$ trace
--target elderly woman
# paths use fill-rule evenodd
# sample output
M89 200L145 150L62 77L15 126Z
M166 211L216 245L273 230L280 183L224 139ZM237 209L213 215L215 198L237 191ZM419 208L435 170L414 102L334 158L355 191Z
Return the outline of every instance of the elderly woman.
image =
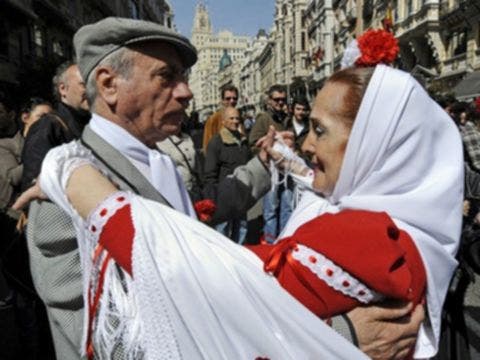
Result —
M85 337L86 349L101 354L113 352L118 342L133 357L140 352L153 359L169 356L173 358L285 358L362 359L364 355L332 330L312 312L318 302L330 308L338 290L347 305L327 313L326 317L355 308L347 313L359 333L359 346L373 357L401 358L408 355L411 341L406 339L385 350L388 355L373 351L361 330L363 307L358 307L363 301L351 302L352 294L343 292L344 278L319 293L317 284L326 278L309 265L326 256L330 264L341 265L358 287L357 295L371 294L367 302L385 298L420 301L423 291L423 273L426 277L426 301L429 319L421 325L414 357L426 358L435 355L439 338L440 314L447 288L454 268L462 218L463 168L461 141L452 121L411 76L380 64L374 68L347 69L334 74L317 96L311 116L311 129L303 148L311 154L314 167L312 191L305 193L282 234L286 239L270 247L268 254L281 253L285 260L274 267L271 277L263 269L272 269L263 248L249 250L226 240L214 231L171 209L131 194L120 192L88 164L95 166L95 159L80 144L72 143L50 153L44 163L40 183L43 191L72 215L77 228L85 275L85 301L90 305ZM364 274L386 258L381 254L387 254L389 262L382 273ZM299 287L314 292L317 298L297 296ZM113 313L120 325L114 331L108 324ZM294 267L300 269L287 281L281 277ZM303 276L308 270L318 275L314 279ZM298 248L307 260L303 261L294 254ZM396 269L401 269L401 279L397 283ZM411 319L419 317L416 310ZM348 259L357 259L354 265Z

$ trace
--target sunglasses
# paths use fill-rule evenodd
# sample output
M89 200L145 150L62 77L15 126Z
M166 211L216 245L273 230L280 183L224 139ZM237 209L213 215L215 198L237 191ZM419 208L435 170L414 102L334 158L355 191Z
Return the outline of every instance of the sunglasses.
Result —
M238 98L236 97L225 97L224 100L231 101L237 101Z
M283 102L285 103L287 99L283 97L279 98L272 98L273 101L278 103L279 102Z

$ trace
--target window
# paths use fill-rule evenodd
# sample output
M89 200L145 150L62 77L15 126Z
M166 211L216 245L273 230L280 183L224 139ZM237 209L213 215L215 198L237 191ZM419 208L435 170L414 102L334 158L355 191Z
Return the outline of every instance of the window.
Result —
M452 40L453 54L453 56L456 56L465 53L467 49L467 35L466 30L461 30L459 31L454 33Z
M413 11L413 0L407 0L406 9L406 14L407 16L411 14Z
M45 35L44 31L40 26L36 25L34 25L33 32L33 36L35 48L35 55L38 57L43 57L46 55L45 52Z
M139 19L139 11L137 3L133 0L130 0L129 2L130 14L132 19Z
M63 47L60 41L56 39L53 39L52 45L53 49L53 53L59 56L63 57L65 54L64 48Z
M6 25L3 21L0 25L0 57L8 57L9 53L9 33Z

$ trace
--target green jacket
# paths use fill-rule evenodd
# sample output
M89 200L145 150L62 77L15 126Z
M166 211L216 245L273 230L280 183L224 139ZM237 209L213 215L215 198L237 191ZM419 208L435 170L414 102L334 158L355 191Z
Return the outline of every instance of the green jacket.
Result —
M258 150L255 146L256 142L262 137L267 134L270 125L273 125L277 131L284 131L288 129L288 119L285 115L282 119L276 114L271 111L267 111L258 114L254 125L251 130L249 136L249 143L254 153L258 153Z

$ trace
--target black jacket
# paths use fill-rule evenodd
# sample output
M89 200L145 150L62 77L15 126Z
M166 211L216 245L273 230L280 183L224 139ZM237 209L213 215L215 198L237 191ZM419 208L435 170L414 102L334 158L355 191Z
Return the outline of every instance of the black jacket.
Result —
M90 113L83 111L78 111L63 103L59 103L57 107L56 112L44 115L35 123L29 129L22 152L22 161L24 166L21 185L21 190L23 191L30 187L34 179L39 175L43 159L51 148L71 141L80 138L83 129L90 119Z
M251 157L251 153L248 144L247 139L243 136L238 137L231 132L227 128L222 128L220 132L213 137L208 144L205 161L204 170L204 175L205 183L204 194L206 198L216 199L217 187L218 183L234 172L237 167L246 164Z

